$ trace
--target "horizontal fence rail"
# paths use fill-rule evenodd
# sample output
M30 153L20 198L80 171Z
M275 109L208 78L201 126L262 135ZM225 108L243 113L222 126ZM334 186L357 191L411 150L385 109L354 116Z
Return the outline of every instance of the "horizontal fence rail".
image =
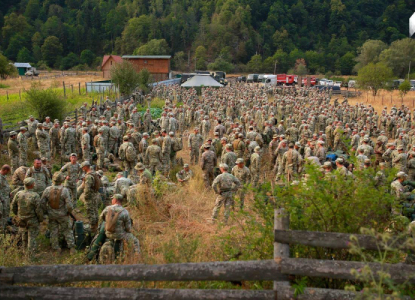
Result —
M392 246L397 249L406 250L415 250L415 249L406 243L404 238L390 241L389 244L384 244L381 240L369 235L353 234L342 233L324 232L305 231L293 230L275 230L274 241L277 242L287 244L297 244L309 246L336 249L348 249L352 246L351 238L353 235L357 240L356 246L368 250L384 250Z

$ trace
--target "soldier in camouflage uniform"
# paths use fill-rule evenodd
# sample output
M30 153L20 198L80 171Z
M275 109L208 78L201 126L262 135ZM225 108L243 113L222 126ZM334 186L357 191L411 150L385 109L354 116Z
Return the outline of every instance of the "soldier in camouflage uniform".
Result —
M144 164L148 166L150 173L154 176L155 172L161 170L161 165L162 155L161 148L157 145L157 141L153 139L152 144L152 145L147 148L144 159Z
M32 143L37 147L36 132L38 121L34 119L34 117L33 116L29 116L29 118L26 122L28 126L28 138L32 138Z
M150 132L151 127L151 123L152 119L151 114L149 109L147 109L143 116L143 119L144 131L149 132Z
M193 177L194 175L192 171L190 169L188 164L184 164L183 167L183 169L177 173L176 172L176 177L178 181L182 184L188 183Z
M251 162L250 166L251 178L252 186L255 188L259 187L258 186L260 174L261 164L261 155L260 157L261 148L258 146L256 146L254 150L254 152L251 156L250 160Z
M140 252L140 248L138 239L131 233L132 229L132 222L128 212L122 205L123 196L119 194L115 194L112 199L112 205L106 207L102 212L99 218L100 224L104 221L106 222L105 227L105 233L107 238L114 241L121 240L133 245L133 251L136 255Z
M288 181L291 181L297 176L300 163L300 159L299 154L294 148L294 144L290 143L288 151L284 153L281 164Z
M55 122L53 126L49 131L51 142L50 149L51 147L51 154L54 158L58 152L59 154L60 152L60 132L59 123Z
M24 185L23 182L26 176L26 173L28 169L29 168L25 166L21 166L13 173L12 178L12 197L19 191L24 189Z
M216 156L214 152L210 150L210 145L205 143L204 148L204 153L202 154L201 161L201 166L203 173L203 177L205 184L206 189L207 188L211 188L211 184L214 179L214 168L215 168L217 164L217 160Z
M65 128L61 137L61 149L63 149L65 155L69 157L70 153L74 153L75 152L75 148L76 132L74 128L67 123L66 122Z
M116 126L116 122L112 121L114 122L111 122L111 126L109 130L109 137L108 152L113 154L116 155L118 151L118 142L120 138L120 133L121 135L120 129Z
M9 135L10 135L8 142L8 152L11 164L11 166L12 174L19 166L19 149L16 140L17 133L15 131L11 131Z
M70 194L74 207L76 207L77 197L77 183L80 178L81 173L81 169L80 165L77 161L77 155L74 153L72 153L69 158L70 158L70 162L65 164L61 169L62 174L66 175L65 186L70 192Z
M144 159L146 151L149 145L148 144L149 133L145 132L143 133L143 137L139 143L138 148L138 161L140 162L144 162Z
M234 151L238 158L243 158L246 148L245 142L243 140L243 135L241 132L238 136L238 140L237 138L233 143L233 147Z
M165 130L163 130L162 133L163 137L162 152L162 163L163 175L167 177L170 171L170 158L172 146L172 140Z
M225 146L226 152L222 157L221 159L221 163L227 164L229 169L231 169L232 170L235 165L237 160L237 156L236 155L232 150L232 146L231 144L226 144Z
M82 170L86 173L84 180L80 188L83 189L83 193L81 196L85 202L86 210L87 217L91 227L91 231L94 235L98 225L98 208L101 203L101 198L99 193L99 189L101 184L100 180L97 174L92 170L89 162L85 160L81 165Z
M43 220L43 210L39 194L33 191L35 184L35 178L26 178L24 181L25 189L17 193L13 199L11 205L13 213L17 216L16 225L19 226L19 232L22 237L23 242L23 246L29 250L29 255L32 256L37 249L36 239L39 234L40 224Z
M50 159L50 153L48 140L48 136L44 129L43 130L43 125L44 124L40 123L36 126L38 127L36 131L36 135L39 151L40 149L40 156L43 157Z
M190 134L189 136L188 143L188 147L190 151L190 164L198 164L199 160L199 149L203 143L203 137L199 134L199 130L198 128L194 128L194 133Z
M393 167L397 169L401 172L406 172L407 166L407 154L403 152L404 148L401 144L397 148L398 153L392 160L392 167Z
M81 145L82 153L82 157L84 161L89 161L91 160L90 145L90 136L88 132L88 128L86 127L85 126L82 130Z
M53 250L61 251L59 244L59 236L62 235L65 239L69 249L70 247L71 254L75 254L75 248L74 237L71 225L72 223L68 214L72 212L73 206L69 190L61 185L65 178L65 177L61 172L57 172L53 175L52 182L52 186L48 187L44 192L41 199L42 204L46 207L46 211L49 218L49 226L51 246Z
M96 149L97 159L97 168L100 169L104 168L104 159L106 155L106 149L104 140L103 136L103 132L102 128L99 128L98 131L98 136L95 137L95 141L94 145Z
M216 199L215 206L212 213L212 219L216 221L221 206L224 206L224 222L226 223L228 219L230 214L230 210L233 205L233 201L234 192L241 187L241 182L234 176L228 173L228 167L225 163L220 165L221 174L215 178L213 182L212 187L216 194L218 195Z
M123 162L124 170L128 172L129 172L133 169L136 164L136 160L137 156L136 151L132 143L129 142L129 140L128 136L124 136L123 139L123 143L120 147L118 153L118 154L120 158Z
M246 167L244 163L244 159L240 158L239 157L236 161L236 166L233 167L231 172L233 176L234 176L240 181L243 186L242 188L237 191L237 196L239 197L240 203L240 208L243 209L245 196L246 192L246 185L250 184L251 178L251 174L250 170Z
M27 128L25 127L21 127L20 130L19 134L17 136L17 141L19 145L20 162L20 166L27 166L27 159L28 143L26 134L27 130Z
M11 189L7 181L7 180L6 176L10 173L11 169L9 165L3 165L0 171L0 229L4 228L7 223L7 220L9 216L10 208L10 195Z
M49 172L46 167L42 166L42 162L41 159L36 158L34 161L33 167L31 167L27 170L26 174L26 178L31 177L35 178L35 185L33 191L34 192L38 193L39 196L43 196L42 195L44 191L50 184L51 179L49 175Z
M147 202L151 200L153 192L152 189L152 176L149 170L145 168L145 166L141 163L137 163L134 169L135 173L131 176L134 183L130 188L128 192L128 202L136 205L141 201Z

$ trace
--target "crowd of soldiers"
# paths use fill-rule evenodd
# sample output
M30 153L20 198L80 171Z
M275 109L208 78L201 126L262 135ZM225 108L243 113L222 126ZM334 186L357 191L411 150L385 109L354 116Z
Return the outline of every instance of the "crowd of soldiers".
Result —
M392 107L389 112L385 107L379 115L371 105L358 104L350 105L346 99L331 101L331 92L307 88L281 87L269 89L260 86L235 83L221 89L203 88L200 95L195 89L183 89L178 86L156 86L149 96L166 99L162 114L158 120L153 120L149 109L142 113L138 112L136 99L132 98L122 103L113 103L107 98L104 105L88 107L86 103L79 109L80 114L77 120L65 119L62 125L58 120L51 121L49 117L42 123L30 116L18 133L11 131L7 146L11 166L5 165L0 172L1 221L5 227L11 209L16 216L22 234L32 252L36 248L35 238L39 233L39 225L47 215L53 249L60 249L55 236L63 234L69 248L73 249L74 245L71 233L71 211L76 208L78 199L85 203L87 217L92 233L96 232L100 223L115 213L123 216L106 236L132 241L136 253L139 249L138 241L131 233L131 221L122 203L135 203L152 198L152 180L157 172L167 181L171 169L181 163L176 154L183 149L183 141L186 137L189 152L188 163L174 176L182 187L195 176L190 168L199 163L205 186L218 194L212 213L212 221L217 220L220 207L224 206L224 219L226 223L237 198L239 206L243 210L248 185L258 189L270 173L276 183L300 181L305 171L304 164L311 163L320 166L324 174L335 172L352 178L354 169L377 168L376 176L380 184L385 184L384 169L393 167L398 170L397 179L391 183L391 192L402 200L407 194L402 182L407 176L415 181L415 126L411 122L415 117L415 113L404 107ZM28 167L28 153L29 141L38 152L39 159L35 160L32 167ZM51 174L50 162L65 161L60 171ZM104 172L112 168L119 171L113 183L109 181ZM349 156L357 156L357 165L347 160ZM12 187L7 183L6 176L12 173ZM329 153L337 153L335 159L330 159ZM98 217L99 207L104 207L103 213Z

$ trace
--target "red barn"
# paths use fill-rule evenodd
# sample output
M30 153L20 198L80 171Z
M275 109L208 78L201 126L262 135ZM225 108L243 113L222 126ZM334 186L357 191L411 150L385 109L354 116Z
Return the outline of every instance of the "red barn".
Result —
M165 55L148 55L150 56L142 55L126 55L121 58L127 60L133 64L137 72L139 72L145 68L151 73L155 82L169 79L170 67L170 62L171 56Z
M111 67L118 63L120 63L124 60L119 56L113 55L104 55L103 60L101 67L101 69L103 73L103 78L109 79L111 78L110 71Z

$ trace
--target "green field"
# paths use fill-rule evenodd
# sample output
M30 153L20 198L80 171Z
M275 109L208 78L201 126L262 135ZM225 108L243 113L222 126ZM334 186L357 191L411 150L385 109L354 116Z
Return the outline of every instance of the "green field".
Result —
M33 113L25 104L25 98L26 94L22 93L20 97L18 93L0 96L0 116L2 119L5 128L10 127L16 127L16 123L21 121L26 118ZM95 92L86 94L85 88L81 89L81 93L77 90L73 92L67 89L66 92L66 98L64 97L64 93L63 88L57 88L53 90L58 92L62 99L62 101L67 101L67 111L68 113L80 107L82 103L86 102L90 104L94 101L99 101L102 96L103 100L107 94L103 95L102 93ZM116 96L112 93L110 96L111 100Z

